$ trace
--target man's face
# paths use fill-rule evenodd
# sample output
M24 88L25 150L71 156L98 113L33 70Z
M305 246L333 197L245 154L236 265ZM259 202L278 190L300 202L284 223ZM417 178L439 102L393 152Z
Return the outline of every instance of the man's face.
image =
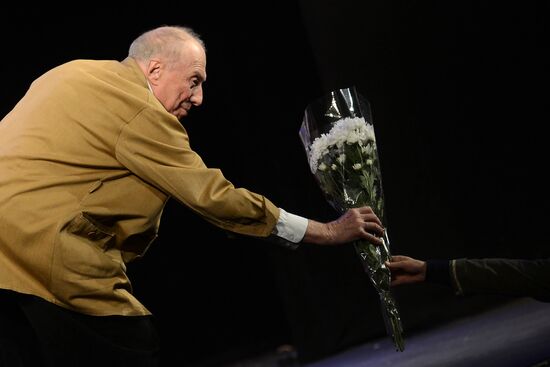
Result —
M175 116L180 120L187 115L192 106L197 106L201 105L203 98L202 84L206 79L206 56L203 48L196 41L188 41L184 47L180 61L173 63L169 63L159 60L157 69L150 75L149 80L154 94L168 112Z

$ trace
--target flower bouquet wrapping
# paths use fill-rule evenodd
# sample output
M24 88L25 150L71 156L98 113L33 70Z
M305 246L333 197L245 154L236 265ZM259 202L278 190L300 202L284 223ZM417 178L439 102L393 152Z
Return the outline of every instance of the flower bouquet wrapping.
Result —
M385 217L381 173L375 135L369 103L353 87L332 91L327 95L309 104L305 110L304 119L299 133L306 152L311 170L327 200L340 214L353 207L370 206L386 228L382 246L373 245L366 240L355 241L354 246L366 272L379 295L386 329L398 351L404 351L404 341L400 316L390 289L391 274L384 262L391 260L390 245Z

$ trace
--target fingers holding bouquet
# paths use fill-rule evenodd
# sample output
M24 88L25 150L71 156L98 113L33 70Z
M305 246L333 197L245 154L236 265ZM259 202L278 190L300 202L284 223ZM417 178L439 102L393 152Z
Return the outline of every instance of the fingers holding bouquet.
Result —
M349 209L336 220L327 224L328 228L334 239L333 244L351 242L360 239L365 239L375 245L382 245L382 238L384 234L384 229L381 221L371 208L367 206Z

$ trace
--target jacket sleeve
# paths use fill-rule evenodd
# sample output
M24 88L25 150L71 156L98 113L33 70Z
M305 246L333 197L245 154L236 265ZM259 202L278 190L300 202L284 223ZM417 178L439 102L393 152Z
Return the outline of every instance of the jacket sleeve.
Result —
M512 296L531 297L544 302L550 302L550 259L539 259L533 260L491 258L487 259L457 259L451 261L451 275L453 286L458 294L492 293Z
M438 284L449 287L451 287L450 266L450 260L436 259L427 259L426 262L426 268L425 281L428 282Z
M263 237L270 235L278 219L279 209L265 197L242 188L235 188L232 183L225 178L220 170L206 167L199 155L191 149L186 131L176 118L166 113L162 113L151 108L144 108L140 113L122 128L116 146L116 156L119 162L141 179L156 187L190 208L214 225L230 231L242 234Z

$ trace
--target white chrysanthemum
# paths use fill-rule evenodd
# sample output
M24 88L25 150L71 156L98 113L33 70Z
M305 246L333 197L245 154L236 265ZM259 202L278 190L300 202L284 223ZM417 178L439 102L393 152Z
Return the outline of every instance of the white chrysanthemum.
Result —
M369 156L373 154L374 152L374 146L371 144L369 144L365 146L360 147L363 154Z
M375 141L375 137L373 125L368 123L362 118L344 118L335 122L332 128L327 134L323 134L314 140L310 148L310 157L309 161L312 172L315 173L318 168L319 160L325 155L329 153L329 148L334 147L341 149L344 144L351 144L358 143L368 149L366 146L369 141Z
M362 166L360 163L357 163L353 164L352 168L355 170L359 170L363 167Z

